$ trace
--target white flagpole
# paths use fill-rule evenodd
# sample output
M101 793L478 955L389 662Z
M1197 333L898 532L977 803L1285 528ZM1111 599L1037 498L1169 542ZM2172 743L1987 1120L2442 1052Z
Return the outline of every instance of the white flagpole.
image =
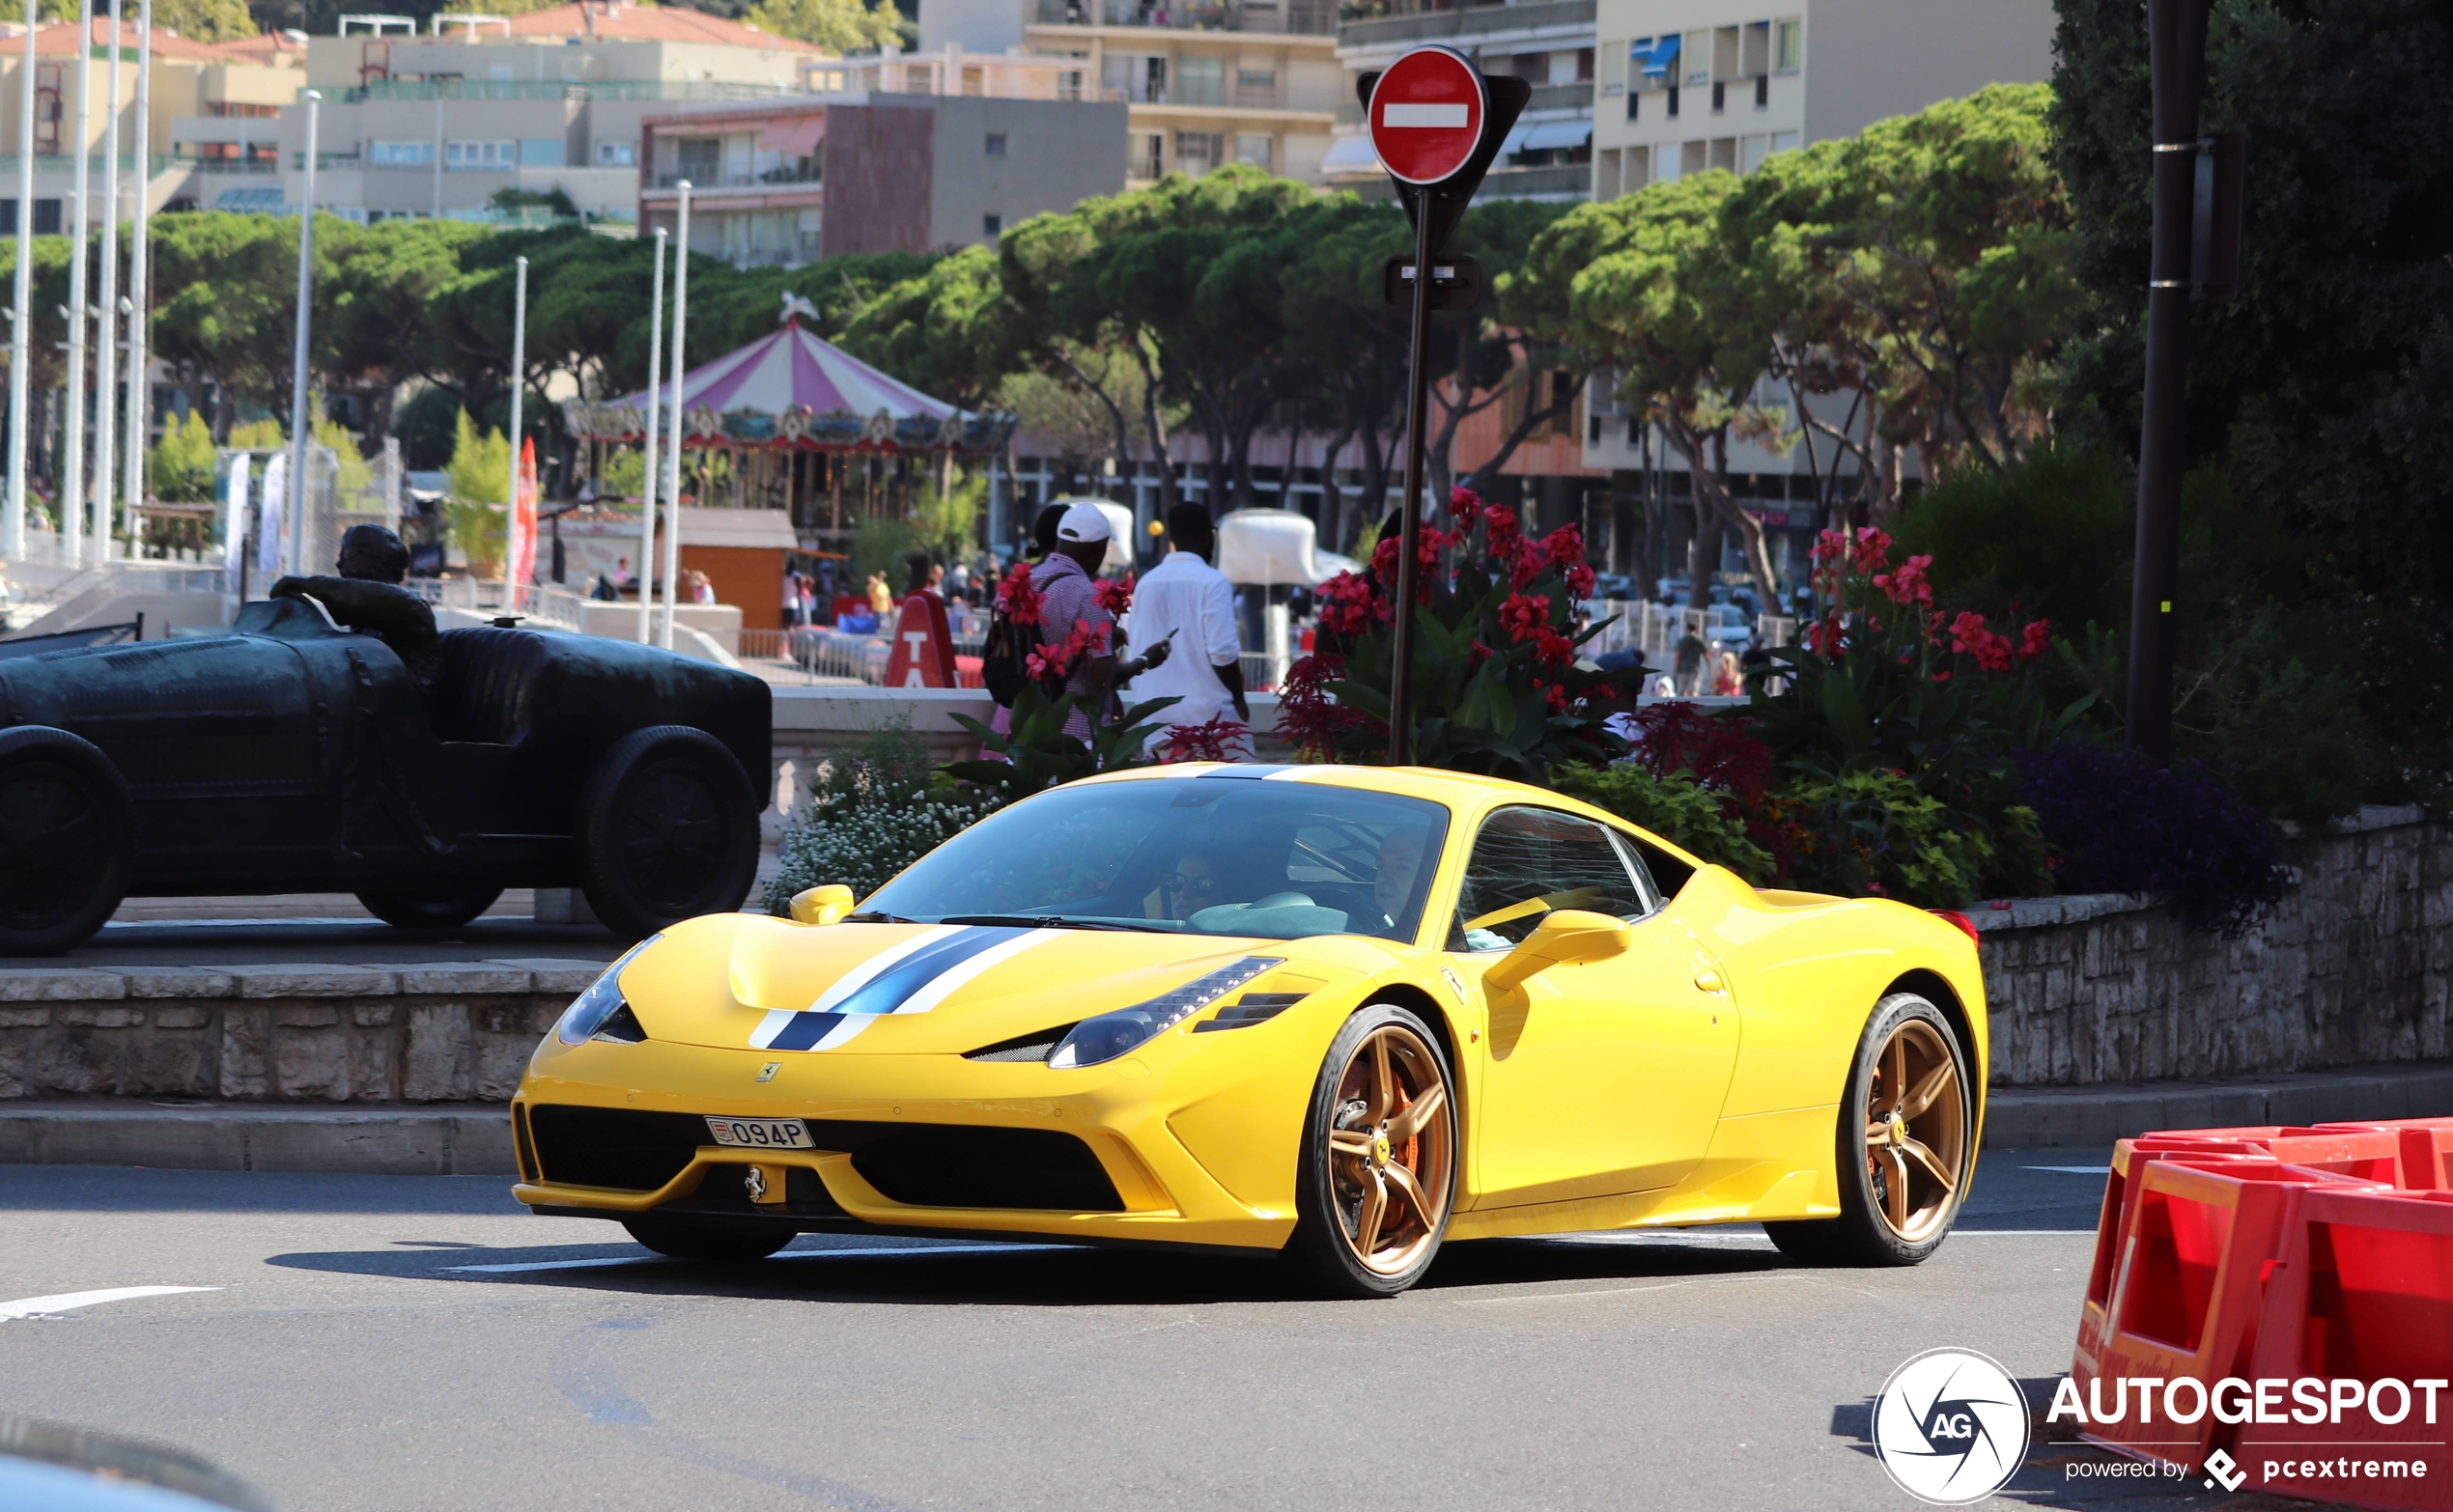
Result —
M662 324L664 250L668 233L661 226L654 231L648 399L644 430L641 537L636 574L639 613L637 639L640 644L651 643L653 604L651 586L656 576L656 507L658 496L658 426L663 337Z
M141 551L141 529L137 512L145 499L145 461L150 397L147 370L149 284L150 95L152 0L141 0L138 33L139 59L134 108L137 141L134 154L136 188L127 275L127 352L124 432L126 459L124 476L125 526L132 557Z
M56 499L62 546L71 564L82 564L84 547L85 370L88 290L87 205L91 149L90 126L92 0L80 0L76 118L73 151L70 268L61 465L58 470Z
M95 444L92 468L94 542L98 560L113 556L118 471L114 441L118 378L118 206L121 106L118 92L121 30L120 0L107 0L106 107L95 368Z
M664 550L663 647L670 651L674 641L681 518L680 467L683 432L687 278L691 183L686 179L678 183L671 376L674 392L670 407L669 450L666 458L667 531Z
M528 260L524 256L515 258L515 305L512 353L508 453L506 556L508 572L518 559L518 539L522 529L520 507L521 459L524 361L524 326ZM505 582L506 612L518 613L525 584L516 581ZM530 554L533 575L533 542Z
M27 0L18 117L18 184L8 440L8 492L0 514L0 557L15 559L23 556L28 507L28 415L33 347L31 337L31 286L36 58L39 0Z
M302 94L307 107L294 338L291 458L285 501L290 535L289 571L301 575L309 572L304 557L306 539L304 525L308 503L307 456L312 434L309 373L311 327L313 217L321 93L311 89Z

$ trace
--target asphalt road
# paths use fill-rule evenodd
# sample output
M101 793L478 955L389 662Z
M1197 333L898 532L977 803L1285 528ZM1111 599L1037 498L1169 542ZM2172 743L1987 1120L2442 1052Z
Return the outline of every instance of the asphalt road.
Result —
M2105 1152L1988 1150L1970 1211L1932 1262L1909 1271L1819 1271L1790 1266L1755 1228L1452 1246L1418 1291L1378 1303L1304 1300L1267 1264L1157 1253L812 1238L760 1265L717 1267L653 1259L609 1223L526 1216L496 1178L386 1178L0 1166L0 1409L192 1449L261 1486L288 1509L677 1509L1472 1508L1903 1509L1915 1504L1888 1482L1866 1440L1870 1400L1900 1362L1935 1345L1982 1350L2045 1392L2070 1357ZM2093 1450L2041 1446L2002 1504L2135 1509L2270 1503L2072 1480ZM11 1318L13 1300L147 1286L201 1288Z

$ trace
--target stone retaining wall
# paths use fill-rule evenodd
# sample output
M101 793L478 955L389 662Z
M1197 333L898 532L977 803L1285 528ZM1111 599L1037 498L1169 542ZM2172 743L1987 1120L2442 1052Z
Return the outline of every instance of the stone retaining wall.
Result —
M2415 809L2372 808L2310 850L2296 886L2262 927L2233 942L2184 933L2163 908L2133 897L2095 896L2025 901L1976 911L1992 1029L1992 1081L1998 1085L2054 1085L2289 1072L2453 1057L2453 834Z
M96 1095L326 1103L500 1102L510 1099L536 1045L574 996L604 969L598 962L508 960L437 965L79 968L12 966L0 975L0 1100Z

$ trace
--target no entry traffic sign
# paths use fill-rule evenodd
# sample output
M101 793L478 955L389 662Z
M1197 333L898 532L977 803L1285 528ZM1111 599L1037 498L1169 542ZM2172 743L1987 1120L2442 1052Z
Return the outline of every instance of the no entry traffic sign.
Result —
M1370 98L1368 118L1371 140L1382 165L1396 178L1416 185L1436 185L1456 176L1476 154L1488 114L1488 94L1480 71L1460 54L1442 46L1423 46L1403 55L1379 76Z

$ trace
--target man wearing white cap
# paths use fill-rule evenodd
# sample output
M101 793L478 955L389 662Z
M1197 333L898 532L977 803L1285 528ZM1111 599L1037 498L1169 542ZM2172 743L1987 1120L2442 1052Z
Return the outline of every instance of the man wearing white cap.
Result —
M1059 521L1054 549L1032 572L1031 586L1040 599L1040 635L1045 647L1059 647L1079 628L1086 628L1093 638L1093 650L1074 659L1062 690L1078 699L1067 720L1066 732L1087 742L1094 712L1102 708L1109 688L1165 661L1170 648L1163 641L1142 657L1121 662L1114 650L1114 618L1097 602L1094 574L1105 559L1113 529L1105 512L1092 502L1071 504Z
M1136 701L1171 695L1182 700L1159 716L1168 723L1146 742L1152 753L1169 742L1173 727L1200 725L1231 716L1249 726L1251 718L1241 675L1240 647L1231 584L1210 561L1216 550L1216 530L1205 506L1182 501L1170 510L1167 521L1170 551L1136 587L1127 628L1138 644L1180 646L1184 654L1159 671L1136 681L1129 695ZM1233 757L1253 754L1248 735L1232 744Z

